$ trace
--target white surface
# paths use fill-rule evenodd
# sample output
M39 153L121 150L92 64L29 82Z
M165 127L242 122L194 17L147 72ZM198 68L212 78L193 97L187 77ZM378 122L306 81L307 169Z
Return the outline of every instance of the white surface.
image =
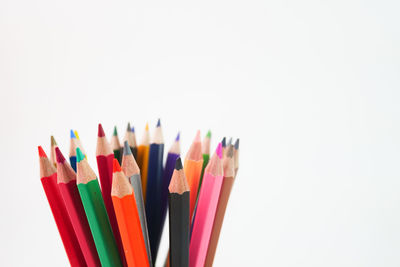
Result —
M182 130L182 149L186 151L198 127L204 134L209 127L213 132L213 147L223 135L241 138L241 166L229 206L214 266L334 267L399 266L400 232L400 181L399 74L399 1L266 1L262 0L240 1L125 1L2 0L0 4L0 94L2 185L0 189L0 237L0 266L67 266L67 260L39 180L37 145L42 144L48 152L50 134L54 134L63 152L68 153L70 128L78 129L91 165L95 168L95 151L97 123L102 122L109 137L115 123L122 134L128 120L134 124L140 137L147 119L153 128L157 118L162 117L167 150L177 131Z

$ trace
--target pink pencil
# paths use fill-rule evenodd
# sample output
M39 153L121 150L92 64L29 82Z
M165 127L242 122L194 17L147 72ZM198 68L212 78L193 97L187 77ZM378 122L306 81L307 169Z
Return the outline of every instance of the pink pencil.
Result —
M222 144L219 143L215 153L210 160L206 168L199 196L193 225L189 251L189 267L202 267L204 266L215 216L220 192L223 180Z

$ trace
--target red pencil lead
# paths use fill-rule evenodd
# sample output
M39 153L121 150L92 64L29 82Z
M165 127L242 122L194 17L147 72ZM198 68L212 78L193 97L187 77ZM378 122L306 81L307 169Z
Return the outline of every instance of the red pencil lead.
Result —
M40 146L38 146L38 149L39 157L46 157L47 159L47 156L42 147Z
M113 161L113 173L117 172L121 172L121 168L119 163L118 160L114 158Z
M63 155L58 147L56 147L55 150L56 155L56 159L57 163L62 163L66 160L65 159Z
M106 135L105 134L102 126L100 122L98 125L98 137L102 137Z

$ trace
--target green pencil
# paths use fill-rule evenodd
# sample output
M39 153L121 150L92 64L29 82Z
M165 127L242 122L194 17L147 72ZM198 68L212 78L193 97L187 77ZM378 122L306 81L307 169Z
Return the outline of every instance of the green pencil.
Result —
M114 128L113 135L111 139L111 146L114 154L114 158L116 158L121 165L122 158L122 154L123 148L120 143L117 130L117 129L116 125Z
M203 141L202 145L202 149L203 163L202 170L199 182L198 191L196 192L192 192L197 194L197 197L195 198L198 198L198 194L199 194L203 178L204 172L205 169L209 161L210 157L210 149L211 135L211 131L209 130Z
M97 177L93 171L79 148L76 149L77 159L77 185L84 208L89 224L100 260L102 266L112 267L115 266L122 266L120 257L116 243L105 207Z

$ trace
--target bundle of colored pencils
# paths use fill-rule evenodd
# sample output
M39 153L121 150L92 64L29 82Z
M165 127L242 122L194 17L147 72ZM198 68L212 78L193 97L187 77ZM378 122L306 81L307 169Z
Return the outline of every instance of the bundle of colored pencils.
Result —
M239 165L239 139L232 145L232 138L227 144L225 137L218 145L210 158L211 131L210 130L202 141L198 130L182 164L180 144L179 132L168 152L164 164L164 144L160 120L159 119L151 142L148 124L141 143L137 145L134 129L129 124L121 144L115 126L110 143L107 139L101 124L98 125L96 156L98 172L98 177L87 161L87 155L77 132L72 130L68 163L57 144L55 138L51 136L50 160L41 146L38 147L41 181L69 261L71 266L153 266L157 259L158 250L167 213L169 209L169 239L170 249L166 264L173 267L191 267L212 266L231 190L237 174Z

